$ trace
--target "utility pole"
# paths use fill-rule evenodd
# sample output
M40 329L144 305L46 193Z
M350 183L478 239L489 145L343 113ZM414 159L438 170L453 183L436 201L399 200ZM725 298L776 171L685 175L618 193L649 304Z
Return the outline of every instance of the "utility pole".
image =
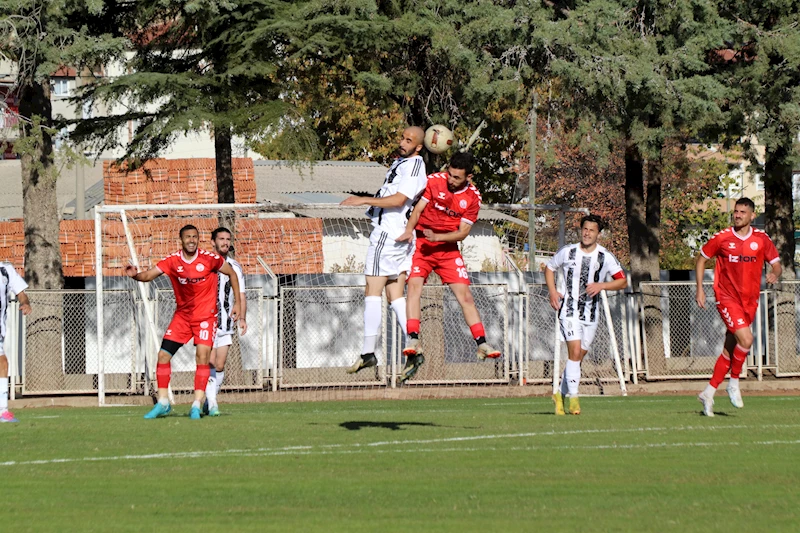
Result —
M536 179L535 181L536 157L537 113L538 97L534 88L532 94L532 105L529 129L530 146L529 149L529 203L531 207L528 213L528 251L529 255L528 266L528 270L532 272L536 271L535 221L536 215L534 207L536 203Z

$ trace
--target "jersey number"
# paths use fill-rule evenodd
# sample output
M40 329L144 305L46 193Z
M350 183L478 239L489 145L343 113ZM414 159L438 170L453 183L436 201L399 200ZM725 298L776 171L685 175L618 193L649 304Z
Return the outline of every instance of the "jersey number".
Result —
M200 339L203 340L208 340L209 338L209 331L207 330L201 330L199 334Z
M459 278L468 279L468 275L467 270L465 267L459 267L461 268L457 268L457 270Z

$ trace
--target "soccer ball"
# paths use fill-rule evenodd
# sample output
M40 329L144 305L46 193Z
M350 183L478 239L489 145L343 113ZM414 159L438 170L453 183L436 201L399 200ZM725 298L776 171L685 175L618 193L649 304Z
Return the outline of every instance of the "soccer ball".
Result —
M450 149L454 141L454 137L452 131L443 125L433 125L427 129L424 139L424 145L431 153L440 154L445 152Z

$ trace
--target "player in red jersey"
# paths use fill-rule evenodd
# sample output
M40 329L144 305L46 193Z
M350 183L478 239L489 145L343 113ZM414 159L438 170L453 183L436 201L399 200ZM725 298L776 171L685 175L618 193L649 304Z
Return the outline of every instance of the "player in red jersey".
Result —
M766 260L771 266L771 271L766 274L766 282L773 285L782 273L778 252L767 234L750 226L756 216L754 202L748 198L741 198L736 202L733 215L734 225L714 235L701 249L696 261L696 277L697 283L696 302L700 308L705 308L706 298L702 283L706 262L716 256L716 265L714 277L714 287L717 309L726 325L727 331L723 351L717 360L710 383L698 397L703 406L705 416L713 416L714 394L729 370L731 375L727 389L731 403L738 408L743 407L739 383L739 377L746 357L753 343L753 335L750 328L757 310L763 266Z
M416 232L416 245L408 278L407 311L407 327L409 342L403 353L407 359L401 378L403 382L414 375L424 360L419 339L421 310L420 301L423 286L429 274L434 270L449 285L460 305L466 321L478 346L477 356L480 360L500 357L501 353L486 342L484 328L469 287L469 280L466 267L457 244L467 237L477 219L481 204L481 195L471 182L475 158L469 153L457 153L451 158L447 171L430 175L424 192L410 216L405 232L395 240L399 242L411 240Z
M210 372L209 360L214 340L217 321L218 272L229 275L235 300L231 316L235 321L240 312L238 277L230 265L219 255L198 249L199 232L195 226L186 225L179 232L182 249L159 262L156 266L144 272L138 272L136 266L128 265L124 273L137 281L148 282L164 274L168 275L173 287L176 303L176 310L164 336L158 356L157 374L158 392L158 402L145 418L150 419L168 415L171 410L168 398L168 389L171 376L171 359L180 347L193 339L196 346L196 371L194 389L195 398L190 411L190 419L201 418L201 409Z

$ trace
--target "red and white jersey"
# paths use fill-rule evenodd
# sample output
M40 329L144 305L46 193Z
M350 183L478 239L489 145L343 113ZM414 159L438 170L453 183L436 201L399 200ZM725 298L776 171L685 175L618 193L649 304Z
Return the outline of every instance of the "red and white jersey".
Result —
M780 260L777 249L767 234L760 230L751 228L747 236L743 237L737 234L733 228L728 228L715 234L701 249L701 254L708 259L717 257L714 280L714 290L718 301L722 298L734 299L745 305L757 302L760 291L762 272L764 261L774 264Z
M157 268L170 277L176 300L176 315L183 315L192 320L200 320L215 316L217 312L217 296L218 278L217 273L226 261L219 255L199 249L193 258L188 261L183 257L183 252L179 250L165 258L157 264Z
M429 229L437 233L446 233L456 231L462 222L472 225L477 221L481 203L481 195L475 186L468 182L461 190L454 192L449 191L447 184L448 173L444 172L429 175L421 200L426 201L428 204L422 212L416 227L417 230Z

